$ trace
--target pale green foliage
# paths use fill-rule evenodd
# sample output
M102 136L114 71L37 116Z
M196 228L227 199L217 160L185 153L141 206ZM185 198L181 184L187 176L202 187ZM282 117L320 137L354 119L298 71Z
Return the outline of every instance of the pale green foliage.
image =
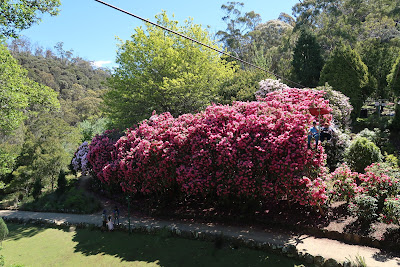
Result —
M83 137L82 141L91 141L94 136L98 134L101 134L107 130L107 126L109 122L106 118L100 118L94 121L90 120L83 120L85 121L79 123L79 127Z
M225 104L232 104L233 101L255 101L256 99L255 93L258 90L260 81L270 76L264 72L259 70L246 70L238 69L231 78L224 84L219 92L220 98L218 103Z
M41 109L44 110L54 108L59 108L59 103L57 99L57 94L49 88L32 81L28 78L26 71L21 68L10 54L5 46L0 44L0 126L0 130L4 132L8 132L15 129L26 119L28 112L34 112Z
M36 1L28 0L1 0L0 3L1 16L0 17L0 35L16 37L19 30L27 29L34 24L40 22L42 19L38 16L41 14L47 13L53 16L58 14L59 11L57 7L61 5L60 0L34 0Z
M112 126L129 127L139 121L149 117L155 109L158 113L169 112L174 116L185 113L195 112L203 108L213 101L218 101L218 91L223 82L232 76L234 72L234 65L223 60L217 52L154 26L147 24L145 29L140 27L136 28L131 40L122 43L119 48L117 58L118 68L109 80L109 85L112 89L104 96L105 111L111 120ZM200 25L193 24L190 20L185 22L183 26L179 26L177 21L169 20L165 12L156 16L158 24L190 37L215 48L220 49L211 39L208 32L202 29Z

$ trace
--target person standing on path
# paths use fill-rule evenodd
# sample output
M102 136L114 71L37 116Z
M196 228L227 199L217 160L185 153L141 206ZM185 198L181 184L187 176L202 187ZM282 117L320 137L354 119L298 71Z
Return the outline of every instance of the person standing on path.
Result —
M113 213L114 220L114 224L119 225L120 224L119 219L120 214L119 210L117 206L115 206ZM117 224L116 223L117 221Z
M307 144L309 150L311 147L311 139L314 138L316 142L316 149L318 146L319 136L319 132L316 121L313 122L313 126L314 127L310 128L308 136L308 142Z
M107 223L108 229L109 231L113 231L114 227L114 225L111 219L111 216L108 217L108 222Z

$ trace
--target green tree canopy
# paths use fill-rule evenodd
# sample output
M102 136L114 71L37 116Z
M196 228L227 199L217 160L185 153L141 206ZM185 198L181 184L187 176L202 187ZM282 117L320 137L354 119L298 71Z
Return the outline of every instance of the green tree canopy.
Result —
M353 116L358 116L362 105L369 93L362 90L368 85L368 68L362 61L358 53L350 48L349 46L343 45L345 46L338 47L334 50L321 71L320 83L325 84L326 82L333 87L333 89L341 92L350 98L350 101L353 107Z
M292 63L293 69L293 74L295 81L307 87L314 87L318 85L319 80L321 71L324 64L322 56L322 52L321 48L312 32L306 28L302 28L299 38L294 49L293 59Z
M204 107L213 101L218 101L218 91L223 82L233 75L235 64L224 61L217 52L146 23L145 30L140 27L136 28L131 40L126 41L120 45L117 55L117 62L119 66L109 80L110 89L104 96L105 111L114 127L130 127L134 123L149 117L155 109L158 113L169 112L174 116L186 113L195 112ZM177 21L169 20L165 12L156 16L157 23L215 48L219 48L211 39L209 33L190 21L185 21L184 26L179 26Z
M362 60L367 66L370 74L376 81L376 86L373 90L373 95L374 97L383 99L392 97L396 92L393 92L391 87L388 86L387 76L390 74L396 59L400 52L400 40L394 39L388 42L383 42L378 39L369 39L358 43L356 49L361 56Z
M0 35L12 37L17 37L17 32L28 28L34 24L41 21L40 14L48 13L53 16L58 14L59 11L58 8L61 4L60 0L1 0L0 3L1 16L0 17Z
M398 24L400 0L381 0L377 1L353 0L306 0L296 4L293 8L293 13L297 18L296 24L299 26L306 25L314 28L318 33L323 45L324 49L331 51L340 40L348 44L355 44L356 42L371 38L387 41L400 36L400 28Z
M27 72L19 66L16 60L11 55L5 46L0 43L0 127L0 131L5 132L9 132L15 129L26 119L28 112L35 112L41 110L58 109L60 106L57 97L57 93L46 86L41 85L31 80L27 76Z
M394 64L393 65L390 73L387 77L388 85L391 90L395 95L399 97L400 95L400 56L398 56Z

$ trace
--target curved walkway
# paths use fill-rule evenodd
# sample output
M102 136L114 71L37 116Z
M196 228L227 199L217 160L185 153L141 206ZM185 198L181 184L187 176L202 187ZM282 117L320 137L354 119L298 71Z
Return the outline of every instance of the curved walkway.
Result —
M307 235L292 235L272 232L268 230L257 230L250 228L242 228L227 226L221 226L210 224L197 224L189 223L164 221L147 218L131 217L131 223L132 227L171 227L180 231L187 231L205 233L223 234L225 236L247 240L252 240L258 243L267 243L271 246L282 247L289 244L293 245L297 248L298 252L311 254L313 256L321 256L326 259L333 259L340 263L344 262L350 258L354 260L356 256L363 256L368 266L383 266L387 267L392 266L400 267L400 257L396 257L380 251L380 249L356 245L349 245L338 241L325 238L318 238ZM29 219L45 221L58 224L67 223L71 224L84 223L101 226L101 214L82 215L78 214L55 213L33 212L10 210L0 210L0 217L14 219L29 220ZM121 223L126 226L128 225L128 218L121 216Z

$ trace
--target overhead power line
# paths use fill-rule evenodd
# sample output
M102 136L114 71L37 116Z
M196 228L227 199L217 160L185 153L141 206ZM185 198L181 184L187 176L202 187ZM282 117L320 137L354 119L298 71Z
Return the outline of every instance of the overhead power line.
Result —
M285 80L295 85L299 86L299 88L303 88L306 86L302 86L302 85L274 73L258 66L251 63L243 60L230 54L223 51L217 49L201 42L187 36L158 24L155 23L122 9L105 2L100 0L94 0L102 4L117 10L128 15L132 16L145 22L155 26L184 38L201 45L215 51L225 55L234 59L244 64L246 64L260 70L273 75L281 79L281 80Z

